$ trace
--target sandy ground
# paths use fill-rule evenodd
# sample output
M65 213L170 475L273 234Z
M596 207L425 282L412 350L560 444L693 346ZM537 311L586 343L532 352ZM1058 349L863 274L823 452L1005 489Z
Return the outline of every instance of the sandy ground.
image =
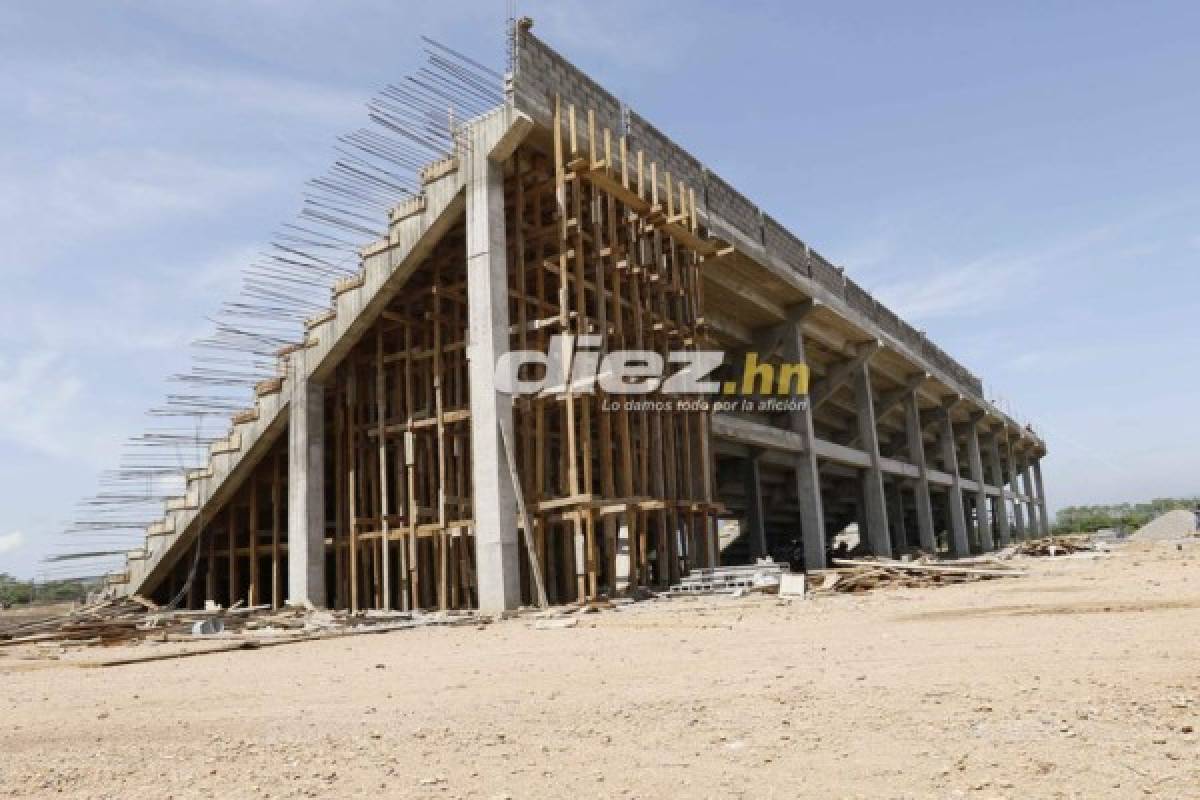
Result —
M726 797L1200 798L1200 615L1200 546L1193 544L1133 544L1104 559L1030 560L1030 577L927 590L903 590L785 602L770 598L678 600L583 617L574 629L538 630L525 618L478 628L424 629L121 667L83 670L69 660L37 661L0 647L0 797L310 797L545 798Z

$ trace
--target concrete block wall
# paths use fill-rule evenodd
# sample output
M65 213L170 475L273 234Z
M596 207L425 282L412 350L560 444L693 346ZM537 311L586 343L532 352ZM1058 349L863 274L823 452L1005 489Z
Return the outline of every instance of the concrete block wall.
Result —
M648 162L656 162L661 170L669 172L675 186L681 180L696 193L698 216L707 217L712 213L712 205L706 197L705 170L702 164L677 145L668 137L635 111L628 110L630 145L633 151L642 150Z
M875 302L871 295L852 280L847 278L845 282L844 291L845 300L850 308L862 314L872 320L875 315Z
M708 202L710 228L719 230L723 223L745 239L760 246L763 244L763 215L756 205L713 172L706 169L704 189Z
M809 263L809 251L805 244L770 216L763 214L763 241L769 255L798 274L812 278Z
M835 295L844 298L845 279L843 273L818 253L810 250L810 269L813 280Z
M615 133L625 132L622 103L616 97L571 64L554 50L542 44L523 30L519 36L519 44L513 78L514 104L537 122L548 128L552 123L553 116L552 97L557 93L562 97L564 105L574 104L578 110L594 110L598 127L606 127ZM578 131L581 145L586 141L586 117L582 117Z
M517 31L517 55L512 84L512 104L545 127L552 123L552 98L557 92L566 104L574 104L578 110L594 109L598 125L606 126L616 134L628 134L633 151L639 149L671 174L673 181L682 181L697 192L698 217L714 234L791 268L852 308L969 393L984 400L981 380L880 303L815 251L766 214L731 185L684 150L645 119L527 30ZM579 120L580 146L586 142L586 116Z

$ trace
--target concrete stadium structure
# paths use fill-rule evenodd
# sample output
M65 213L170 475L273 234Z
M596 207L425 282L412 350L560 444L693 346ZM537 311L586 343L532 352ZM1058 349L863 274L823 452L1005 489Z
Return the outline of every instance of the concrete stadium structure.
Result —
M474 607L491 613L535 601L542 582L551 602L570 602L672 582L689 569L772 555L785 559L798 539L808 568L825 566L831 536L856 522L870 551L884 557L915 550L961 557L1049 531L1038 435L989 404L976 377L630 108L519 25L502 107L461 124L458 151L422 172L423 193L391 211L388 237L363 247L360 274L333 287L330 311L309 321L303 340L281 352L279 376L257 386L254 407L236 416L228 437L213 445L208 464L187 473L186 494L170 501L112 586L161 600L181 593L192 606L212 601L397 609ZM807 363L813 377L807 407L775 413L604 412L599 397L565 387L544 396L515 399L496 390L495 359L508 349L546 348L553 333L603 334L604 348L721 349L728 355L727 378L750 350L767 360ZM729 519L739 520L737 540L722 543L717 531Z

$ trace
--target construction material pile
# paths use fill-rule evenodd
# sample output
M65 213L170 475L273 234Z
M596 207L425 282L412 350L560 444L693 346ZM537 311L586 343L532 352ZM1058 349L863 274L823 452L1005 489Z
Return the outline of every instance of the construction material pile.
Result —
M1086 536L1053 536L1043 538L1019 542L1012 546L1011 550L1013 555L1040 557L1053 557L1091 551L1096 549Z
M690 571L680 582L671 586L667 596L674 596L708 594L740 594L752 591L768 592L778 589L785 565L769 559L764 559L753 565L698 569Z
M131 598L112 599L84 606L61 616L24 620L0 627L0 647L21 645L104 646L148 641L169 642L226 639L238 640L245 645L323 638L354 633L380 632L433 625L478 624L482 618L472 612L369 612L357 614L299 608L272 610L270 606L241 607L239 603L231 608L212 607L204 610L163 609L136 595Z
M1133 533L1131 539L1141 541L1165 541L1181 539L1196 535L1197 531L1197 522L1195 513L1187 510L1174 510L1160 515Z
M906 561L886 559L832 559L833 568L810 573L811 584L810 593L817 594L842 593L861 593L881 588L923 588L991 579L1023 576L1025 572L993 559L974 559L963 562L939 562L926 558L918 560Z

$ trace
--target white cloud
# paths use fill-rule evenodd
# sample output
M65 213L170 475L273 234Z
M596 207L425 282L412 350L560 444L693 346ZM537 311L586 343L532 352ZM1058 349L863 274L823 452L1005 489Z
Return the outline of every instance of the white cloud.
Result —
M518 13L531 16L536 20L534 32L570 59L584 53L601 58L595 67L601 76L613 52L621 52L623 66L661 72L677 67L684 54L706 31L705 24L719 24L713 17L714 8L710 10L703 24L697 15L680 14L673 10L652 4L636 4L628 12L651 17L644 26L613 25L613 6L599 3L567 4L552 2L536 4L536 8L522 8ZM658 33L668 23L671 27L671 36L663 36Z
M13 111L36 121L61 124L65 116L75 122L88 122L104 129L133 130L138 120L144 118L144 103L153 100L164 113L202 113L205 107L219 108L223 116L245 111L258 116L284 116L342 122L362 115L365 97L363 93L315 83L208 65L202 68L186 64L124 53L120 59L97 59L82 66L69 61L27 60L0 80ZM35 75L35 81L19 80L19 76Z
M980 302L980 286L988 286L990 295L993 299L1010 277L1003 271L976 264L923 277L919 280L907 280L881 286L874 293L897 314L906 319L921 320L964 313Z
M1009 297L1017 288L1027 292L1038 279L1040 271L1050 266L1061 272L1086 262L1080 258L1094 248L1107 243L1124 228L1123 223L1098 226L1047 244L1036 250L987 254L956 268L941 268L936 265L918 272L909 272L906 278L873 288L872 293L899 315L911 321L976 313L983 302L991 307Z
M68 360L60 353L44 350L24 354L14 360L6 361L0 356L0 438L53 458L81 461L100 466L110 461L113 455L111 436L103 430L102 421L89 417L83 402L85 382L75 375Z
M10 322L8 328L0 332L0 353L28 351L66 353L104 359L176 350L181 352L193 341L212 332L212 325L201 314L212 311L220 299L233 296L238 288L241 271L262 252L262 247L245 245L223 249L207 257L155 265L155 273L119 274L101 282L91 291L64 296L28 291L0 296L0 317Z
M0 555L14 552L22 547L24 543L24 537L22 531L15 531L0 536Z
M0 188L0 228L6 235L8 259L41 259L46 247L60 241L65 231L72 239L119 230L136 229L189 212L205 212L224 207L270 188L277 177L262 167L220 165L181 154L153 149L96 151L85 156L67 156L28 170L13 162L5 166L8 176Z

